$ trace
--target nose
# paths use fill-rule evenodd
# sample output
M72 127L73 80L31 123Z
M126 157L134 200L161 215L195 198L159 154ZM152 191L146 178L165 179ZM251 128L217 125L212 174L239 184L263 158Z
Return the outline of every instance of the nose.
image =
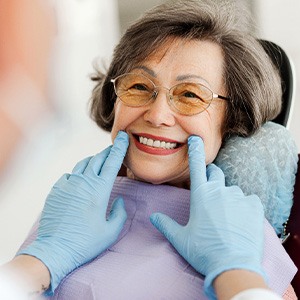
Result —
M171 109L168 102L169 93L167 88L160 88L160 89L157 93L155 99L152 101L147 105L147 109L144 115L144 120L152 125L156 127L165 126L171 126L175 125L175 114Z

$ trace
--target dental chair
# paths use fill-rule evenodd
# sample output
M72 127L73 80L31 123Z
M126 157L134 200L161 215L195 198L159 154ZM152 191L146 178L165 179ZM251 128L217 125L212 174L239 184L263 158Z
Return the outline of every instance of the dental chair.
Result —
M295 94L295 73L293 67L289 58L281 47L269 41L261 40L262 45L275 64L279 68L282 80L283 98L283 105L281 113L272 121L285 126L289 127L290 116L292 112ZM299 270L300 270L300 168L300 162L298 159L298 174L296 174L296 180L294 188L294 202L289 219L285 225L285 234L286 238L284 240L283 245ZM298 271L292 282L292 285L298 297L300 297L300 271ZM300 160L300 154L298 156Z

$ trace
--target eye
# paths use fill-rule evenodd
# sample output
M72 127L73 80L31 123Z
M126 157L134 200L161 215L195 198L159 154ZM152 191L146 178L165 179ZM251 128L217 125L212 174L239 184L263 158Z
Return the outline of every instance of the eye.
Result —
M198 98L199 100L199 95L198 97L195 93L188 91L187 91L183 93L182 96L188 98Z
M143 84L137 84L139 83L135 84L129 88L131 89L135 89L141 91L145 91L149 90L149 88Z
M173 88L172 93L173 91L173 96L178 98L180 101L187 102L195 102L202 101L202 91L197 84L191 83L183 83L175 86Z

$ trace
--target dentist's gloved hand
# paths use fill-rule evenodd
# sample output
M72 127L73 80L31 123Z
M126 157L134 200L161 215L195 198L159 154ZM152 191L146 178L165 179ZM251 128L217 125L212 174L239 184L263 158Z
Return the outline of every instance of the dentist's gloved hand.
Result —
M206 294L211 298L215 298L213 282L218 275L227 270L234 269L244 269L256 272L263 276L265 276L261 266L263 249L264 215L263 209L260 199L256 196L245 196L238 186L226 187L224 175L220 168L212 164L206 167L203 141L198 137L192 136L188 138L189 154L189 161L191 185L190 208L190 216L187 224L183 227L167 216L160 213L153 213L150 220L156 228L162 232L179 253L188 262L200 273L206 276L204 284Z
M125 223L127 216L122 198L118 198L113 205L107 220L106 216L107 208L112 188L128 147L128 135L124 132L119 132L113 145L96 155L83 160L76 165L71 174L65 174L55 183L46 200L42 214L36 240L26 248L18 253L31 255L41 260L49 269L51 276L51 284L46 294L51 295L62 279L69 273L81 265L93 259L115 242Z

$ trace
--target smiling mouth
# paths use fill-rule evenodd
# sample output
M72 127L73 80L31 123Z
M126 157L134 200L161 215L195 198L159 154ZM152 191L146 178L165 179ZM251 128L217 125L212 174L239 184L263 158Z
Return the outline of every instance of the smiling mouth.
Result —
M176 149L182 146L183 144L175 142L171 142L169 141L156 139L143 136L135 135L134 133L133 137L134 135L135 140L139 142L139 143L149 147L160 149L164 149L169 150Z

